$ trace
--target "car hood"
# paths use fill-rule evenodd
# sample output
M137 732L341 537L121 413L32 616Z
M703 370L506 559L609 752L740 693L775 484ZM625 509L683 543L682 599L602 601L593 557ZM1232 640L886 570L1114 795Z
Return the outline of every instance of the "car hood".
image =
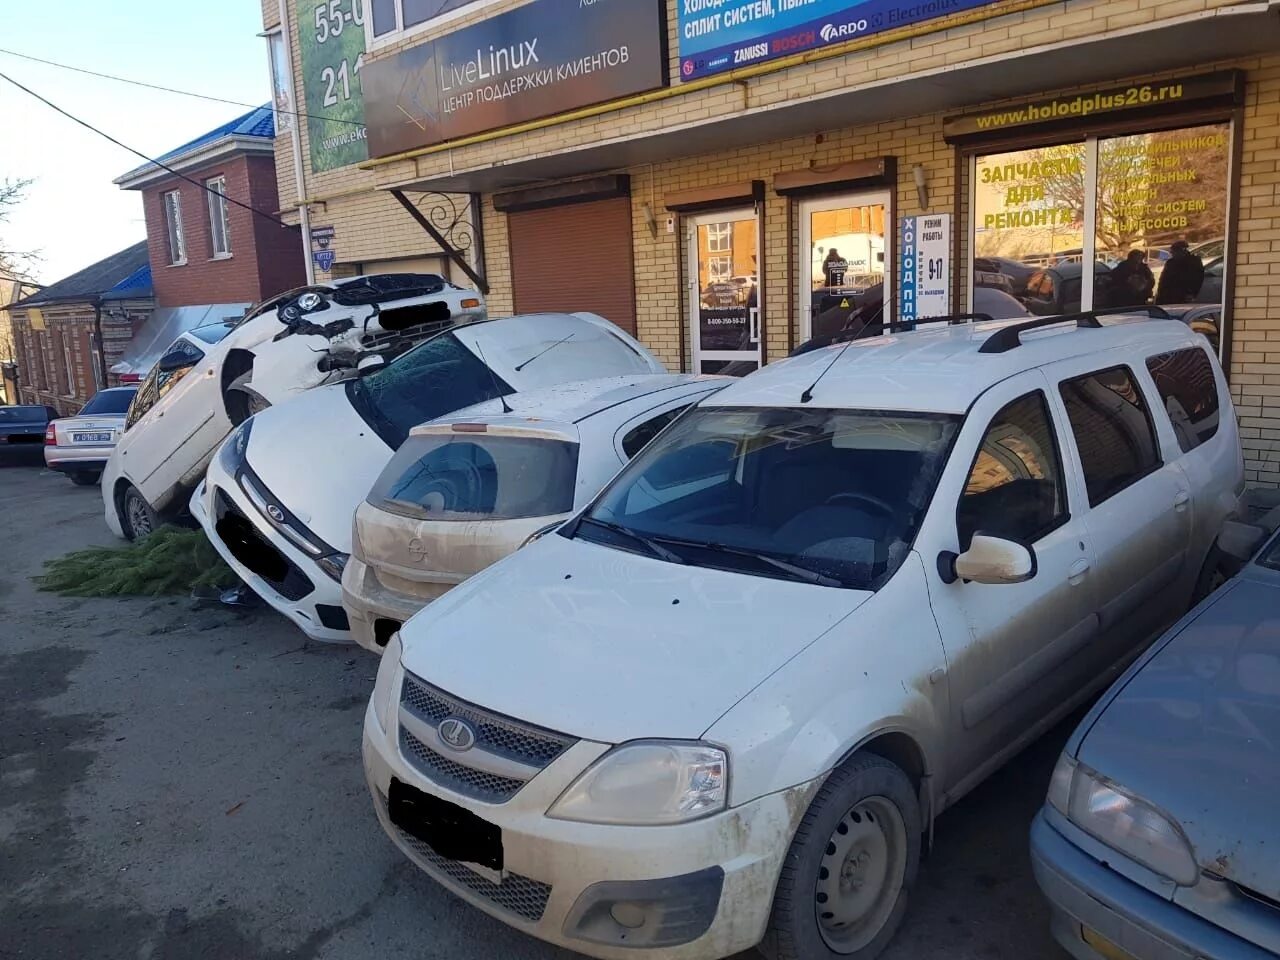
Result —
M1165 640L1117 692L1084 736L1077 755L1082 762L1175 817L1184 828L1202 868L1270 898L1280 901L1280 832L1275 811L1280 791L1280 579L1271 584L1242 577L1233 581L1175 635Z
M401 629L404 668L453 695L499 713L582 738L611 744L644 737L697 738L749 691L865 601L871 594L668 563L604 546L551 534L520 550L423 609Z
M283 506L329 545L342 552L350 553L353 515L393 453L349 404L343 383L315 389L255 415L246 454L247 465Z

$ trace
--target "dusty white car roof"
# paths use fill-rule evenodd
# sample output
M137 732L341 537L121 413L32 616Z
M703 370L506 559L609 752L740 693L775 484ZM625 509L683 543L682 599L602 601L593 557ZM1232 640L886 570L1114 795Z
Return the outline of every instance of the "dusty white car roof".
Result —
M1106 318L1101 329L1079 329L1070 322L1020 333L1022 344L1000 352L980 352L984 344L1000 330L1026 323L1026 318L950 326L942 324L819 348L765 367L702 401L704 406L798 406L962 413L989 387L1016 374L1070 357L1100 354L1118 363L1143 350L1162 351L1202 342L1188 327L1176 320L1123 317ZM806 405L800 396L830 364L832 368L822 376Z
M432 424L468 422L482 422L495 425L527 424L532 420L575 424L611 409L644 398L650 398L655 405L670 397L703 392L732 381L730 377L689 374L666 374L648 373L574 381L529 391L515 393L505 397L511 413L504 413L499 400L488 400L437 419ZM430 424L423 424L413 428L415 432Z

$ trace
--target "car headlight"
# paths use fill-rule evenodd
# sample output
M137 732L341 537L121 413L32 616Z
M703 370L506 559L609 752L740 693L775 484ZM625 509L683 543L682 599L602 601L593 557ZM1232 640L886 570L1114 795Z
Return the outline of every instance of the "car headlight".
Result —
M728 764L726 752L717 747L698 742L638 741L618 746L599 759L572 783L550 808L547 815L559 819L605 824L652 825L681 823L720 811L726 807Z
M335 552L318 558L316 562L323 572L332 579L341 583L344 569L350 558L350 554Z
M244 462L253 422L251 417L238 426L230 435L219 450L218 456L220 465L230 476L234 477Z
M1177 823L1154 806L1063 754L1053 772L1047 802L1076 825L1106 845L1127 855L1142 865L1182 886L1192 886L1198 881L1199 872L1190 843Z
M397 701L394 681L400 665L402 646L398 631L390 638L383 651L372 695L372 702L379 724L384 731L388 729L392 712Z
M301 311L308 312L316 310L324 301L319 293L312 291L308 291L298 297L297 304Z

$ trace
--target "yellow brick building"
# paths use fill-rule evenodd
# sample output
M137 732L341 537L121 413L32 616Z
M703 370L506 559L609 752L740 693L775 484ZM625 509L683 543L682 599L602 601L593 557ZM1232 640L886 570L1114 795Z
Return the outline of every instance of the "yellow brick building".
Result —
M1272 0L1011 0L975 6L962 0L857 4L818 0L813 9L843 7L827 24L737 43L743 65L719 70L692 46L700 41L694 15L763 19L798 5L792 0L647 0L525 0L450 0L424 21L417 0L338 0L348 37L359 23L363 156L328 170L313 169L312 129L342 104L341 69L315 55L332 3L263 0L264 28L282 35L300 122L276 141L280 195L290 217L305 207L312 225L333 227L333 271L436 264L459 283L487 285L491 314L538 309L593 309L634 332L673 369L743 369L779 358L883 283L889 311L902 316L915 297L962 312L997 293L1013 295L1034 312L1156 300L1205 303L1240 413L1250 481L1280 483L1280 4ZM1188 244L1204 271L1192 292L1179 297L1173 271L1160 283L1178 241ZM1151 271L1151 289L1128 301L1116 266L1138 249ZM562 81L547 53L576 47L599 79ZM493 38L540 59L522 73L487 56ZM616 35L632 14L653 17L666 36ZM636 77L613 81L608 56L623 49ZM527 6L519 36L500 21ZM904 226L942 237L927 249ZM580 31L565 17L598 17Z

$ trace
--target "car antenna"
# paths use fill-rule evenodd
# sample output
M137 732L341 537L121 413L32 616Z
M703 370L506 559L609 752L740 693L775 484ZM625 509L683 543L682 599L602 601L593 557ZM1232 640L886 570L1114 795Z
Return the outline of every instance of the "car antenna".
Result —
M515 372L519 372L527 365L561 344L573 338L577 334L574 332L562 339L551 344L536 354L514 367Z
M508 414L514 412L506 400L504 395L499 387L498 380L491 366L489 366L478 341L476 341L475 348L477 353L488 371L493 387L497 396L501 403L503 412Z
M840 360L844 353L857 338L855 336L851 336L812 383L804 390L800 397L800 403L808 403L812 398L814 389L830 369ZM896 305L896 295L889 300L881 302L881 330L891 328L892 324L886 319L890 315L889 308ZM862 329L868 326L865 322Z

